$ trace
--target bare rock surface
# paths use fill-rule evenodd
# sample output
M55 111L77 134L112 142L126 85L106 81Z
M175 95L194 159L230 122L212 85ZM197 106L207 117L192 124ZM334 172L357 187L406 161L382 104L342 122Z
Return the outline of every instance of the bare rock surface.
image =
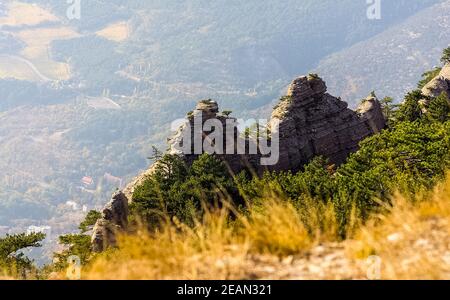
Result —
M379 101L375 98L364 101L358 113L349 109L347 103L327 93L326 83L317 74L297 78L291 85L286 96L282 100L275 109L272 115L272 119L279 119L280 145L280 159L274 170L298 170L316 156L323 156L329 159L331 163L340 164L344 162L350 153L357 150L359 142L365 138L382 130L385 126L385 119L382 113Z
M450 64L446 64L442 69L441 72L422 89L422 93L426 96L431 97L436 97L443 93L446 93L450 99Z
M96 223L94 227L91 242L93 252L101 252L107 249L107 248L116 246L116 236L117 232L126 230L128 225L128 198L121 192L117 192L107 204L102 212L102 217Z

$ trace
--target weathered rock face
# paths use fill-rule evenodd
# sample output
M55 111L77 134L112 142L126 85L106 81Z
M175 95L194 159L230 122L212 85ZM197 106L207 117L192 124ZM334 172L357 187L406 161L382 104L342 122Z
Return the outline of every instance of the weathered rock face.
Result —
M196 160L201 153L215 153L216 156L224 161L226 165L232 173L236 173L245 168L249 168L254 170L258 170L258 160L260 156L258 153L250 154L246 151L250 146L251 140L243 138L237 127L238 127L237 119L224 115L219 113L219 108L217 102L210 100L202 100L197 105L194 111L189 115L185 124L181 126L177 132L172 138L168 139L169 149L169 154L175 154L184 157L185 161L189 164ZM214 139L211 138L213 132L216 132L219 127L222 129L220 136ZM211 148L217 145L221 152L211 152L207 145ZM189 147L185 143L190 145Z
M386 119L383 113L382 107L378 99L374 95L370 95L370 96L363 100L359 106L356 111L360 116L362 120L366 121L374 133L377 133L386 126Z
M422 89L422 93L426 96L431 97L436 97L443 93L444 92L446 92L450 99L450 64L446 64L442 69L438 76L437 76L432 80Z
M268 170L280 171L285 170L297 171L314 157L320 155L326 157L334 164L342 164L350 153L357 150L360 141L370 135L381 131L386 124L379 101L373 95L364 100L356 112L349 109L347 103L326 93L327 89L325 82L316 75L298 78L290 85L287 96L282 99L273 113L269 125L271 133L277 132L279 137L279 158L278 163L265 167L257 163L261 157L261 153L254 154L244 151L232 153L242 153L235 155L219 155L227 164L233 172L238 172L244 168L249 167L258 173ZM201 119L200 124L204 125L206 121L214 119L225 129L228 125L228 121L236 121L235 119L220 115L217 103L213 101L207 100L199 103L197 107L189 117L187 122L169 142L170 148L170 153L184 156L188 162L192 162L198 155L189 155L179 149L187 138L191 142L195 139L194 119L200 115ZM199 133L203 143L211 132L205 130ZM241 134L235 130L234 139L234 144L238 144L237 140L242 139ZM251 140L247 139L243 143L248 151ZM223 137L223 144L225 145L230 142ZM279 126L274 127L275 121L279 121ZM186 130L190 133L186 139Z
M280 119L279 131L280 135L280 160L273 170L298 170L316 156L323 156L329 159L331 163L340 164L344 162L350 153L357 150L359 142L368 136L380 131L385 127L385 119L382 113L381 106L378 100L374 98L366 99L357 112L350 110L345 102L326 93L326 84L317 76L311 76L297 78L291 85L285 98L279 104L272 114L272 119Z
M110 202L105 207L102 212L102 218L97 221L94 227L91 242L93 252L101 252L110 247L116 247L116 236L117 232L124 231L127 229L128 223L128 198L121 192L114 194Z

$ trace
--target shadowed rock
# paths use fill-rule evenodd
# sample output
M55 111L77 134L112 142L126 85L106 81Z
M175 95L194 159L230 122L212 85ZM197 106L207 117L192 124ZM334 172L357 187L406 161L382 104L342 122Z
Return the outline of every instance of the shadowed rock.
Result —
M433 98L441 95L444 91L450 99L450 63L444 66L439 74L427 84L423 87L422 92L425 96ZM429 104L429 100L425 100L421 102L426 105L425 106Z
M289 170L298 171L315 156L323 156L329 159L331 163L339 165L344 162L350 153L356 151L361 140L383 129L386 122L381 110L381 105L376 98L365 100L357 113L349 109L347 103L327 93L326 83L316 75L309 75L295 79L289 88L287 96L283 98L274 111L271 118L280 120L279 130L280 134L280 161L272 169L278 171Z
M93 252L101 252L110 247L115 247L117 243L116 240L116 234L120 231L126 231L128 224L128 199L121 191L113 195L111 200L105 207L102 212L102 218L97 221L94 227L91 242Z

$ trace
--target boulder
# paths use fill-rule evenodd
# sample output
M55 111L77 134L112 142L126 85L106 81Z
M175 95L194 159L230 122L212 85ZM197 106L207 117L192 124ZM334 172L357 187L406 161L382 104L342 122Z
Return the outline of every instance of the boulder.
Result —
M373 132L377 133L384 129L386 125L386 119L383 113L382 107L380 102L374 95L370 95L370 96L363 100L356 110L359 115L360 115L361 119L365 120L370 126Z
M438 96L445 92L450 99L450 63L444 66L439 74L427 84L423 87L422 92L425 96L433 98ZM421 101L425 106L428 105L428 100Z

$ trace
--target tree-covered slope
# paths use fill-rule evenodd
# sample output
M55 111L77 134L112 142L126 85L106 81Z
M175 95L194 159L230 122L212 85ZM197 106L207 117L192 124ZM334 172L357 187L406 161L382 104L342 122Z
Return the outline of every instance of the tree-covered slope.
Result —
M30 225L50 224L58 232L65 230L64 226L82 215L81 209L85 204L89 209L98 207L118 185L118 179L125 182L147 167L152 144L163 146L172 120L182 117L201 98L215 98L221 102L221 107L240 112L235 116L244 117L250 111L274 100L295 75L305 73L326 56L375 36L439 1L383 1L382 20L368 20L366 1L343 0L338 3L332 0L272 1L141 1L135 0L81 1L81 20L69 20L66 15L68 3L58 0L26 0L53 14L52 20L33 25L21 24L16 26L0 24L0 41L7 41L0 46L0 73L12 78L0 79L0 167L4 176L0 178L0 229L7 231L17 228L25 229ZM126 23L127 35L116 40L98 33L120 22ZM68 71L68 78L50 76L61 63ZM86 187L81 181L83 177L92 177L94 184ZM7 5L14 1L4 1L1 14L8 15ZM36 76L36 70L53 80L47 82ZM44 57L26 58L38 52ZM79 207L74 211L73 202Z
M388 30L365 41L331 55L321 61L314 71L321 74L327 82L331 92L340 95L345 99L355 104L361 99L365 98L370 91L375 90L379 95L394 97L396 101L400 102L405 92L415 88L421 74L437 65L443 49L449 46L450 40L450 1L445 1L420 12Z

